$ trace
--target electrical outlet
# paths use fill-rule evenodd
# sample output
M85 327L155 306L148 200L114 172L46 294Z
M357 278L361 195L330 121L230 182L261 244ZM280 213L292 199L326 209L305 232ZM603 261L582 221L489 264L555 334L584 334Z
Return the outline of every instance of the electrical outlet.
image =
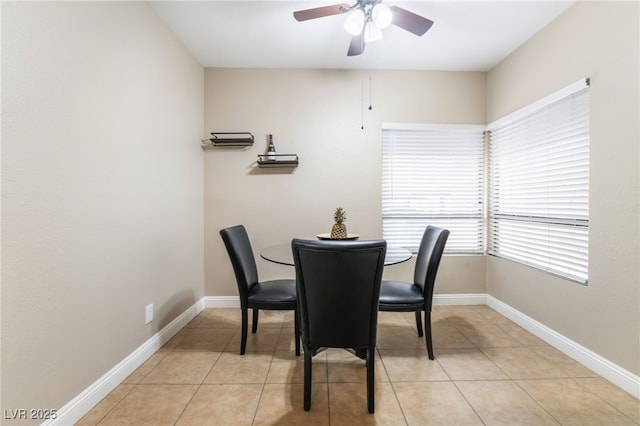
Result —
M153 304L150 304L146 306L145 311L145 324L148 324L153 321L154 308Z

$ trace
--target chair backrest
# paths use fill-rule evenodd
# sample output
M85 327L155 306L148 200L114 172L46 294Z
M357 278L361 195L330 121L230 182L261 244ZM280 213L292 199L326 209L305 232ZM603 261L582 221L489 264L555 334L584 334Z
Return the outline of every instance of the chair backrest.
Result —
M243 225L239 225L220 230L220 234L223 240L233 267L238 287L241 303L245 304L248 297L249 289L258 283L258 278L257 267L248 235Z
M429 225L426 228L422 238L417 257L414 273L414 283L418 285L422 288L425 301L425 308L430 311L431 307L436 276L442 256L449 234L449 230Z
M376 334L379 296L386 251L386 241L321 241L293 239L292 246L296 275L296 280L300 312L301 329L304 343L311 348L331 347L340 348L365 348L376 343Z

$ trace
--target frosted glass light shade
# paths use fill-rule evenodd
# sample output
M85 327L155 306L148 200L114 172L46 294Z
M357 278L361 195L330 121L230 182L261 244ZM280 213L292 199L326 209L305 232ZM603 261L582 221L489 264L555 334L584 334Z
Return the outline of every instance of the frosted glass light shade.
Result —
M381 3L379 3L373 7L372 12L372 19L375 24L379 29L383 29L388 27L392 23L393 14L389 7Z
M372 22L367 22L364 29L364 39L365 43L376 41L382 39L382 33L380 29Z
M365 22L365 18L364 13L361 9L357 9L350 13L345 21L344 26L346 31L350 34L355 36L361 34Z

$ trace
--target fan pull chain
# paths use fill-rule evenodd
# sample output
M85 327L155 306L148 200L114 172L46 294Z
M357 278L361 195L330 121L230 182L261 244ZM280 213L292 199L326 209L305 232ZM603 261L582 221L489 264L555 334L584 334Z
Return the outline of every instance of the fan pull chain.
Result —
M370 72L369 79L369 110L372 110L372 79L371 74Z
M364 130L364 83L365 82L361 81L361 130Z

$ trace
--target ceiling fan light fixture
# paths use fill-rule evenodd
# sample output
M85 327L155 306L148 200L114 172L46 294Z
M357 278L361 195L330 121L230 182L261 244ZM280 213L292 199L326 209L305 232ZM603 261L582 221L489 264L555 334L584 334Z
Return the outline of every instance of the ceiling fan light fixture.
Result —
M364 52L365 44L382 39L382 30L390 25L394 25L419 37L423 35L430 29L434 22L429 19L397 6L388 6L381 4L384 0L353 0L354 4L339 4L317 7L309 9L294 11L293 15L297 22L337 15L347 15L344 21L344 28L352 36L346 56L355 56L360 55Z
M381 31L374 22L368 21L364 28L364 39L365 43L368 43L380 40L382 39L382 33Z
M380 29L384 29L388 27L391 23L393 18L393 14L390 8L380 2L373 7L371 14L372 19L376 26Z
M365 23L365 17L364 13L361 9L357 9L351 12L345 21L344 26L345 30L350 34L355 36L361 34Z

